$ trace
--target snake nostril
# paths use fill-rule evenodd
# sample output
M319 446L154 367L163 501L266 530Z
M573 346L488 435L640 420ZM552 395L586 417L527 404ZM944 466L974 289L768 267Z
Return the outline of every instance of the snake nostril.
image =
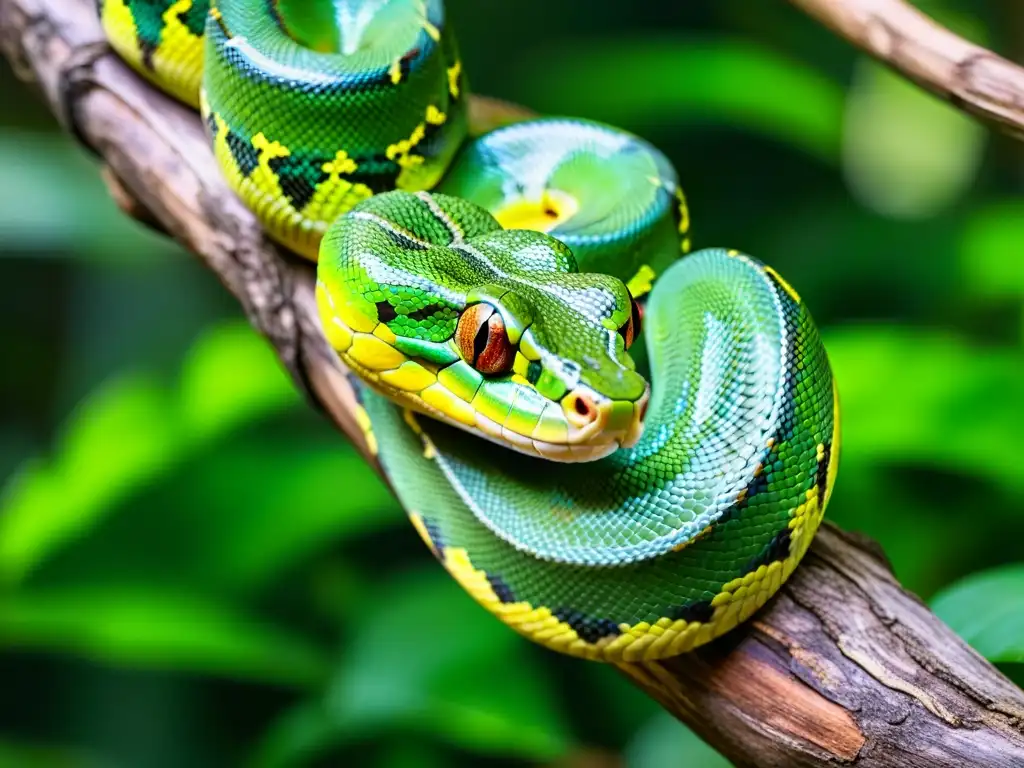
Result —
M584 427L592 423L598 418L599 412L596 404L591 397L583 393L574 393L569 396L567 403L566 412L569 419L572 424L578 427Z

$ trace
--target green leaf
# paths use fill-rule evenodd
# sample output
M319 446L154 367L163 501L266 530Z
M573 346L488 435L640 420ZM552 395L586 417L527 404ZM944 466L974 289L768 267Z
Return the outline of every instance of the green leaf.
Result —
M184 367L178 391L168 391L149 376L131 373L110 380L84 400L69 418L53 456L47 462L38 459L27 462L0 493L0 583L18 581L61 546L82 535L127 497L175 469L181 462L227 432L253 420L295 405L299 401L265 342L242 323L232 323L212 330L198 342Z
M838 161L844 95L839 85L803 63L743 40L657 38L646 35L641 39L616 38L560 41L557 47L536 50L517 69L517 80L529 84L530 104L541 112L556 114L581 114L614 124L648 124L670 120L675 124L690 121L713 121L735 125L792 145L829 163Z
M178 516L176 540L180 546L174 560L185 562L198 583L252 592L273 581L275 577L329 542L337 544L351 537L407 522L387 488L354 450L332 435L334 444L278 445L261 442L235 443L190 467L188 487L176 489L168 512ZM145 526L145 519L137 519L138 527Z
M140 263L168 256L178 249L165 238L131 221L118 210L97 173L94 162L64 136L49 137L6 130L0 132L0 166L3 170L4 185L0 185L0 253L29 253L44 257L72 254L89 257L92 261Z
M295 686L307 686L322 680L327 664L320 651L307 641L257 621L232 608L180 592L124 588L71 588L62 590L28 590L7 597L0 605L0 633L9 647L43 648L124 665L218 674Z
M985 206L979 206L973 211L964 228L960 246L961 263L966 285L969 291L986 297L1024 299L1024 265L1021 260L1021 245L1024 241L1024 200L1007 200Z
M1024 475L1020 471L1017 453L1006 448L1017 443L1024 430L1024 378L1020 374L1022 361L1018 350L974 346L953 335L889 326L839 328L826 334L825 341L838 386L842 429L842 461L908 461L958 472L968 472L989 480L1014 493L1024 492Z
M81 404L68 423L56 454L50 462L30 461L12 478L0 497L0 582L17 580L54 549L82 534L119 500L138 486L163 473L176 455L181 436L166 416L171 405L164 391L152 379L139 375L128 375L107 383Z
M61 746L29 744L7 740L0 740L0 768L113 768L113 764L85 750Z
M248 323L230 322L210 329L192 347L181 371L178 396L183 427L194 441L210 441L243 424L252 421L254 416L277 412L300 403L299 395L266 341L254 332Z
M307 764L310 757L332 745L337 730L333 725L329 715L319 700L306 701L287 711L270 726L261 739L252 758L246 763L254 768L274 768Z
M407 525L407 519L384 484L352 448L331 432L331 444L296 445L236 444L227 451L219 453L191 474L181 509L187 510L183 524L195 544L191 549L192 564L205 582L250 590L269 584L275 576L329 542L336 544L355 536L390 526Z
M364 744L357 739L350 743L338 737L338 731L332 724L329 714L320 702L307 701L288 711L273 724L254 754L244 763L252 768L290 768L309 765L344 765L354 755L360 755L362 764L367 763L365 754L359 754ZM407 733L391 732L384 738L373 741L375 756L380 756L373 764L391 768L438 768L452 764L452 760L445 758L443 748L422 738L407 738Z
M967 577L938 594L931 601L932 610L977 651L991 662L1024 662L1024 564L1014 564L977 573Z
M855 69L846 108L843 156L844 173L851 189L863 204L884 215L918 219L933 217L963 197L970 190L980 168L988 132L977 121L928 93L888 68L870 59L861 58Z
M638 687L630 682L610 664L582 664L574 672L578 677L578 682L574 684L575 697L585 700L600 701L605 712L602 734L602 744L625 744L657 713L662 711L658 704Z
M625 757L628 768L645 768L652 765L661 768L688 768L693 765L702 768L728 768L733 764L699 738L695 733L666 712L660 712L650 719L626 748Z
M288 441L260 430L241 439L225 441L193 454L160 478L160 482L114 508L90 534L52 556L34 572L29 584L59 588L79 584L126 584L199 590L208 595L254 596L316 555L350 538L390 526L407 526L406 518L387 489L355 452L324 425L329 434L320 438L299 433ZM345 605L348 598L341 596L331 604Z
M533 664L526 642L475 603L438 567L412 573L375 592L327 695L327 709L339 734L354 735L402 726L475 752L547 760L563 755L571 745L570 733L554 704L553 694L542 670Z

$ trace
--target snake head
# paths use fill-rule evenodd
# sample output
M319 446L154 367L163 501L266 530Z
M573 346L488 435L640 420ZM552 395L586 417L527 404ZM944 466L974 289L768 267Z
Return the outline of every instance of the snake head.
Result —
M398 403L524 453L567 462L595 460L638 441L649 394L648 382L637 372L627 349L639 333L640 312L624 283L611 276L578 272L572 252L562 242L534 230L504 230L487 211L463 199L425 193L389 192L362 202L330 228L320 249L317 295L325 332L344 362L373 388Z

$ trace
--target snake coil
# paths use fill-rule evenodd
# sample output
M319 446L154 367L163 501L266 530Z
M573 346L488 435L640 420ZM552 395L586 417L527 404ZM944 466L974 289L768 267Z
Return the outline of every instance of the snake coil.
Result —
M660 150L626 131L578 118L524 120L469 140L466 77L441 0L190 0L99 0L100 17L111 44L130 65L171 95L199 109L224 176L274 239L318 264L317 299L325 335L358 380L360 422L412 524L445 568L483 606L524 636L557 651L604 661L654 660L691 650L736 626L764 604L793 572L819 526L834 484L839 448L838 402L827 356L806 306L776 271L733 249L690 250L689 212L675 170Z

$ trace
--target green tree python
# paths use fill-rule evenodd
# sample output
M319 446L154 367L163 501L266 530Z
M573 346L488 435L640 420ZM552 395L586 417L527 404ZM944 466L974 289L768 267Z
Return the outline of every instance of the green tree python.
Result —
M388 479L420 535L447 570L478 602L521 634L559 652L605 661L654 660L688 651L731 629L759 609L792 573L820 523L835 480L839 443L837 397L826 353L807 309L791 286L771 268L733 249L690 251L688 210L673 166L655 147L627 132L581 119L541 118L506 125L470 141L467 131L467 82L440 0L214 0L98 0L102 24L114 48L131 66L178 99L199 108L225 178L276 241L318 263L317 300L325 335L359 383L361 423Z

